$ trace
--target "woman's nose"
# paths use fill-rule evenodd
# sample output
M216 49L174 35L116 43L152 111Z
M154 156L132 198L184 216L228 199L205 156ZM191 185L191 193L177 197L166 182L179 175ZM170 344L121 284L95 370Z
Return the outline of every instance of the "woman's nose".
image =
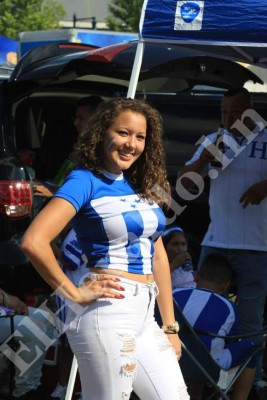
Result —
M126 144L128 147L134 149L136 146L136 139L134 137L128 136L128 138Z

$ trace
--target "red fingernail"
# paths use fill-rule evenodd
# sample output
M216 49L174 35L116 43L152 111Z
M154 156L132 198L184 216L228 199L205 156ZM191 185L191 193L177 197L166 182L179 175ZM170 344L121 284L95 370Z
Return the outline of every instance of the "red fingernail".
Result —
M121 294L117 294L119 295L115 295L115 298L121 299L125 298L125 296Z
M123 290L124 292L125 288L121 286L120 286L120 290Z

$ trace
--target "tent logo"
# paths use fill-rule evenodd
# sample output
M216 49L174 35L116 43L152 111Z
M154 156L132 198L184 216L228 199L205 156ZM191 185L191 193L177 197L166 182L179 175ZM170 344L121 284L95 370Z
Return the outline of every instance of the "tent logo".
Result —
M187 23L190 23L196 18L200 11L200 8L198 4L191 2L190 2L183 4L181 7L181 16L183 20Z
M176 9L175 18L174 30L200 30L202 27L203 12L204 6L204 1L194 1L178 1Z

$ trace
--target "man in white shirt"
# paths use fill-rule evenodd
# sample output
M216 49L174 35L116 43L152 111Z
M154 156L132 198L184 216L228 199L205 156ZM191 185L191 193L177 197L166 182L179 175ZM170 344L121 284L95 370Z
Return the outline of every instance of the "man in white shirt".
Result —
M180 171L177 189L179 193L179 187L188 188L201 181L206 174L210 177L210 192L209 196L210 216L211 221L203 241L199 264L211 253L218 253L228 258L232 265L237 287L237 295L240 314L241 329L245 333L258 331L262 327L264 308L267 290L267 131L264 127L266 122L254 111L249 92L243 88L236 88L228 91L222 99L221 108L221 117L224 128L223 134L219 139L217 132L207 136L193 156ZM211 164L221 156L222 167L215 167ZM224 143L224 154L218 152L218 140ZM264 340L260 337L256 337L254 343ZM260 379L259 373L256 379ZM195 177L199 176L198 182Z

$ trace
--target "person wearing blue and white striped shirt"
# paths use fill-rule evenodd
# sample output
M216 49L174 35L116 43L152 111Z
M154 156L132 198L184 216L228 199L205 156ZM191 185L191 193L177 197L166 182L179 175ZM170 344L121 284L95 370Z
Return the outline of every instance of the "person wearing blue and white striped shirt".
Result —
M224 296L227 292L231 283L232 271L231 265L226 258L218 254L210 254L203 262L200 270L195 272L196 288L178 288L173 291L173 297L180 307L189 323L197 330L225 336L237 335L240 334L240 325L238 308L234 303ZM226 343L224 339L200 334L200 337L210 352L215 361L224 369L229 369L240 364L244 355L252 349L255 345L251 340L245 339L238 341ZM248 365L238 379L234 387L233 396L233 400L246 400L252 385L255 374L258 357L255 357Z
M166 222L162 208L164 201L161 196L162 191L169 197L169 192L162 140L162 119L159 113L143 100L117 98L101 104L89 122L88 129L81 134L75 147L74 160L77 167L67 176L65 181L52 199L31 224L23 238L22 247L35 267L48 283L70 301L66 320L68 341L77 359L82 387L83 400L108 400L129 399L133 389L141 400L190 400L178 362L181 352L177 323L174 319L169 262L161 238ZM50 243L70 221L77 235L78 244L88 261L89 277L80 287L76 287L61 270L51 252ZM156 298L164 325L160 328L153 318Z

